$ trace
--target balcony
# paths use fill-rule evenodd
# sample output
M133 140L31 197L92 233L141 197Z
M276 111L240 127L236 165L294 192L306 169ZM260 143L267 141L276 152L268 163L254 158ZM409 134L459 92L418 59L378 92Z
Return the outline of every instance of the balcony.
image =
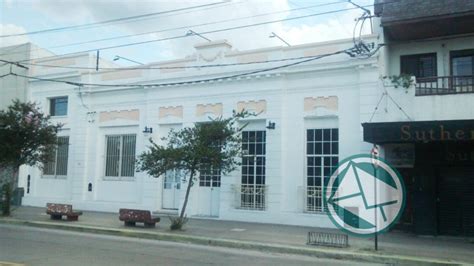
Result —
M451 94L474 93L474 76L443 76L441 77L433 77L417 78L415 88L416 89L415 94L417 96L442 95Z
M437 37L455 35L473 33L474 29L472 26L474 22L474 1L448 0L435 0L431 1L409 0L375 0L374 11L376 15L381 17L381 24L389 40L398 41L403 41Z
M266 185L252 184L244 184L240 185L235 185L233 188L235 192L235 206L237 209L265 211L266 209L266 205L267 187Z

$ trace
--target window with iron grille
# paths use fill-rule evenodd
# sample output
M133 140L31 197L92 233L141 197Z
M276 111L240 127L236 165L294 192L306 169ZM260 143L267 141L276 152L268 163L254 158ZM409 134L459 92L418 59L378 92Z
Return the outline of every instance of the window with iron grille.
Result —
M51 161L44 164L43 169L43 175L47 177L64 178L67 176L68 160L69 140L69 136L62 136L57 138L57 145L53 152L51 156Z
M221 173L219 169L215 169L211 167L204 167L200 170L200 174L199 185L202 187L220 187L221 182Z
M135 172L136 135L130 134L127 135L114 135L106 136L106 158L105 177L133 177Z
M265 210L265 175L266 135L266 131L242 131L242 149L244 154L242 158L242 167L241 186L240 190L241 194L241 208L259 210Z
M337 166L338 162L339 142L337 128L328 128L326 129L308 129L306 133L307 146L306 149L307 180L306 185L305 209L309 212L324 212L323 192L328 180L330 176Z
M51 98L50 101L50 115L53 116L66 116L67 114L68 97L58 97L54 98Z

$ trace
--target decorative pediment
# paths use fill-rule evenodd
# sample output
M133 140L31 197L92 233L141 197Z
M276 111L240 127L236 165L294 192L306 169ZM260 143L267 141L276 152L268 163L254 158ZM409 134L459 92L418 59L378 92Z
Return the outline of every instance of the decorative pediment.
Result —
M197 117L208 116L215 117L222 116L223 112L223 107L222 103L217 103L215 104L198 104L196 107L196 115Z
M308 97L304 99L304 110L305 112L311 114L309 115L322 116L333 116L337 115L338 111L338 97L336 96L330 96L328 97Z
M171 117L178 118L182 118L183 116L183 107L181 106L169 106L167 107L160 107L159 110L159 118L162 119Z
M237 104L237 112L241 112L244 110L248 110L246 111L252 112L257 114L266 113L266 107L267 109L266 101L264 100L260 100L258 101L239 101Z
M139 121L139 110L137 109L131 109L133 110L128 110L108 111L100 112L99 117L99 122L101 123L109 121L119 120L138 121Z

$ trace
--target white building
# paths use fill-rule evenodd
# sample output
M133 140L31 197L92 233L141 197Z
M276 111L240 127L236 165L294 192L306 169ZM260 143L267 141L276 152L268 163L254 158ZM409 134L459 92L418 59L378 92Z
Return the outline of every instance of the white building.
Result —
M376 56L368 59L354 59L343 53L289 67L235 77L175 85L137 86L133 84L162 84L219 78L289 64L300 60L277 61L286 58L308 58L343 50L353 47L352 39L331 42L245 51L235 51L225 40L195 45L196 53L183 59L148 64L145 68L102 71L73 69L78 66L93 67L96 59L86 54L35 61L30 74L38 78L59 79L73 82L107 84L131 84L127 86L73 86L69 84L32 80L29 87L30 99L39 102L44 110L52 115L53 121L63 123L56 163L47 165L43 171L31 168L22 170L20 186L29 187L23 201L24 205L43 206L48 202L72 203L77 209L117 212L119 208L136 208L162 212L178 212L184 197L184 185L170 173L167 177L156 179L135 171L133 158L145 150L150 137L158 141L171 129L191 126L195 123L207 121L209 117L230 116L233 110L247 109L261 114L251 119L243 138L249 146L249 157L244 159L243 167L228 176L209 174L201 176L201 181L193 187L187 216L215 217L219 219L333 227L325 213L320 192L323 181L340 159L351 155L369 151L371 146L363 143L361 123L368 121L372 113L382 86ZM232 66L192 68L185 67L212 64L236 64ZM364 38L369 42L377 42L376 35ZM246 64L246 62L270 61L270 63ZM153 129L153 133L143 133L145 127ZM63 68L42 67L37 65L55 65ZM266 128L270 123L275 123L275 128Z
M66 124L61 132L56 162L47 165L44 169L22 168L19 186L27 188L23 201L24 205L43 206L48 202L72 203L78 209L116 212L120 208L136 208L176 214L183 201L185 184L172 174L156 179L134 171L134 157L146 149L150 137L157 141L173 128L188 127L216 116L230 116L233 110L247 109L261 114L250 120L243 137L249 152L242 167L228 176L201 172L201 181L194 186L187 212L192 217L214 217L220 219L329 227L333 226L325 213L320 191L326 177L338 161L355 154L370 152L373 143L381 145L383 157L401 172L407 189L407 204L398 226L420 234L474 235L474 104L474 41L472 24L474 20L474 2L440 0L426 1L404 0L386 2L377 0L375 10L374 35L363 37L365 42L385 45L373 57L362 59L352 58L343 53L291 66L260 71L354 47L351 39L286 47L278 47L248 51L236 51L225 40L196 45L194 54L178 60L153 63L136 69L107 70L103 67L117 67L101 61L101 71L94 71L96 58L87 54L38 60L29 68L29 75L37 78L67 80L70 84L30 79L27 98L40 102L45 112L52 114L52 120ZM382 77L401 74L415 76L417 83L408 88L397 87ZM219 67L197 67L217 64L233 64ZM145 128L153 128L153 133L143 132ZM89 83L80 88L74 83Z

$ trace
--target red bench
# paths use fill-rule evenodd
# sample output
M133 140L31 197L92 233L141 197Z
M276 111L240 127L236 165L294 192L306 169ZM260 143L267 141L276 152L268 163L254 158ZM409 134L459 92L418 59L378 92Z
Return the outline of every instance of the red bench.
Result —
M62 216L66 216L68 221L77 221L79 216L82 215L82 211L73 211L73 209L72 205L66 204L51 203L47 203L47 208L46 213L51 216L52 221L53 220L61 220Z
M156 223L160 221L160 217L152 217L150 211L145 210L129 209L120 209L119 212L119 220L124 222L125 227L126 226L135 226L137 222L140 223L144 223L145 228L146 227L155 227Z

